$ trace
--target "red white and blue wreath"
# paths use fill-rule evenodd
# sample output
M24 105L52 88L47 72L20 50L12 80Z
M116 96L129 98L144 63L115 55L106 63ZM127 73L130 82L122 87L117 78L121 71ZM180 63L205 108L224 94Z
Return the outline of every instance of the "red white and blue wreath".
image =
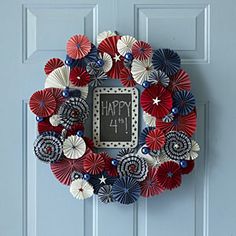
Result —
M100 200L105 203L116 201L122 204L134 203L140 197L150 197L161 193L166 190L171 190L180 186L182 175L190 173L194 166L194 161L198 156L199 146L197 142L191 139L196 129L196 113L195 100L191 91L191 84L189 76L181 67L181 60L177 53L169 49L161 49L155 50L146 42L138 40L129 35L121 36L109 31L97 35L98 48L84 35L74 35L68 41L66 47L67 54L65 62L58 58L53 58L48 61L44 68L46 75L45 88L34 93L31 97L29 103L30 109L36 116L39 134L34 143L34 152L37 158L44 162L49 163L52 171L55 176L62 184L70 186L70 192L76 199L86 199L97 193ZM138 87L142 92L140 98L143 116L146 127L141 133L138 146L134 149L129 147L122 148L117 155L112 157L106 152L95 152L93 141L84 135L84 123L89 115L89 107L86 101L88 93L88 86L96 87L102 85L104 79L118 79L124 87Z

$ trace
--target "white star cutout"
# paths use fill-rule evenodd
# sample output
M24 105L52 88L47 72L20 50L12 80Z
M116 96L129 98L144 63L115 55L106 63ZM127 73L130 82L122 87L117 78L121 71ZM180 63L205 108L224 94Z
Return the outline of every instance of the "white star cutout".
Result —
M118 61L120 61L120 55L114 54L116 55L112 58L117 62Z
M99 178L100 182L100 185L102 183L106 184L105 180L106 182L106 178L102 175L102 176L103 177Z
M154 100L153 98L153 104L159 105L159 102L161 102L160 98L159 100L157 96Z

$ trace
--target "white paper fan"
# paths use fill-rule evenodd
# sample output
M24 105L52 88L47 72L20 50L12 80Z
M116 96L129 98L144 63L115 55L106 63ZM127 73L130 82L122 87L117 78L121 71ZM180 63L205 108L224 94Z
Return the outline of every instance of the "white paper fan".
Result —
M136 59L134 59L132 63L131 72L134 79L138 84L142 85L143 82L148 79L149 76L153 70L153 67L150 59L145 60L141 61Z
M170 160L175 162L178 163L178 161L173 160L168 157L165 152L163 148L162 150L161 148L160 153L158 157L159 162L162 163L167 161L171 161Z
M109 31L104 31L100 33L97 35L97 43L98 45L105 39L111 36L115 36L117 34L115 32Z
M70 192L73 196L74 198L78 199L83 200L92 196L94 191L93 186L89 184L90 183L85 180L80 178L73 181L72 182L70 186Z
M82 139L84 138L79 137L76 135L71 135L64 141L63 146L63 152L66 157L70 159L77 159L83 156L86 150L86 145L84 140Z
M143 112L143 119L146 125L148 125L150 127L156 127L156 117L153 116L144 111Z
M191 140L191 142L192 146L190 151L185 159L188 160L194 160L198 157L198 153L196 153L200 151L200 147L198 143L194 140Z
M118 40L117 45L118 52L123 56L125 56L126 53L131 53L131 49L133 45L137 40L134 37L127 35L123 36L122 35L121 39Z
M113 62L111 57L108 53L105 52L102 54L103 53L99 53L100 58L104 61L103 70L105 73L109 71L110 71L110 70L112 67Z
M52 115L49 119L50 124L53 126L58 126L60 123L60 116L56 114L54 115Z
M62 66L52 71L47 77L45 81L45 88L56 88L65 89L65 88L70 86L69 73L70 75L70 68L67 66Z

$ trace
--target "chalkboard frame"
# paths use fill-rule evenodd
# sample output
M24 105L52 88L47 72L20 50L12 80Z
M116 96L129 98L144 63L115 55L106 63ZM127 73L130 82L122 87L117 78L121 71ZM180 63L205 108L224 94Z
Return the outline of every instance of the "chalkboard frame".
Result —
M96 148L135 148L138 144L138 135L139 103L139 92L137 88L129 87L130 88L122 87L98 87L93 90L93 138L94 144ZM100 138L100 95L102 94L130 94L131 96L131 123L132 121L131 128L131 141L101 141Z

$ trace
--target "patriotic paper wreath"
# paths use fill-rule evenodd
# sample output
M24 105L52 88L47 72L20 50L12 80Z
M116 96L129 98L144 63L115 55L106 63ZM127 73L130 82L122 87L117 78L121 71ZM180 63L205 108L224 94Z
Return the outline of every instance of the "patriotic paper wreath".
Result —
M198 156L199 146L197 142L191 139L196 129L196 113L195 100L191 90L190 76L180 67L181 61L177 53L169 49L161 49L155 50L146 42L137 40L129 35L121 36L114 32L108 31L99 34L97 38L98 48L84 35L74 35L68 41L66 47L67 55L64 62L58 58L53 58L48 61L44 68L46 75L45 88L34 93L31 97L29 103L30 109L36 116L39 134L34 143L34 152L37 158L44 162L49 163L53 174L62 184L70 186L70 192L77 199L85 199L97 194L102 203L108 203L116 201L122 204L132 204L140 197L150 197L161 193L166 190L171 190L180 186L182 175L190 173L194 167L194 161ZM92 140L84 135L84 123L89 115L89 107L86 101L88 93L88 86L100 86L107 78L114 79L119 79L121 84L126 87L138 87L142 92L140 98L144 121L147 127L141 133L138 146L135 150L128 147L120 150L117 156L112 157L106 152L95 152Z

